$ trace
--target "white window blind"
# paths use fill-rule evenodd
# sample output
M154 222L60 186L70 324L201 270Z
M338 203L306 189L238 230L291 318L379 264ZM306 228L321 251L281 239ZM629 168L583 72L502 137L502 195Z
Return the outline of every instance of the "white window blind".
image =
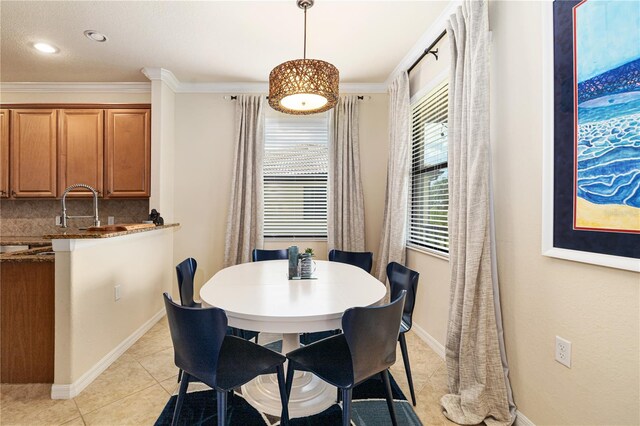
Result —
M412 165L410 197L408 245L448 253L449 240L448 233L448 149L447 145L448 125L448 84L446 80L412 105Z
M264 237L327 237L327 186L328 164L328 114L311 116L285 116L265 117L264 189Z

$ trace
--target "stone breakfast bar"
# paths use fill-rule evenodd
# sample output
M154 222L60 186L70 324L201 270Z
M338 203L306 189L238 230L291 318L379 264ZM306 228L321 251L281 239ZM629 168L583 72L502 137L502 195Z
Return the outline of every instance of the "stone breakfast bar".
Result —
M64 399L75 397L164 315L162 293L170 290L174 278L173 255L173 233L179 224L170 224L145 228L129 229L134 225L106 226L83 232L45 235L52 240L52 247L55 254L55 322L54 381L51 392L51 398Z

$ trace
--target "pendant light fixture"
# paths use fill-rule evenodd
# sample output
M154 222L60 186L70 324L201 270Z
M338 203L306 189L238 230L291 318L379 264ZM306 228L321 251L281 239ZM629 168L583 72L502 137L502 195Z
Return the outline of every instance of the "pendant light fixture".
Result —
M338 100L339 92L339 70L330 63L320 60L306 58L306 21L307 9L313 6L315 0L297 0L298 7L304 9L304 44L303 59L298 59L285 62L275 67L271 72L269 78L269 103L272 108L287 114L306 115L327 111L335 106Z

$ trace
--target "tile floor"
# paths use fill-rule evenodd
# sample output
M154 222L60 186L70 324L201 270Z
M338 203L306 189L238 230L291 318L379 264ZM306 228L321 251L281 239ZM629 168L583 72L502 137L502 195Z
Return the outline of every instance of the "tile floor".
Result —
M0 425L109 425L152 425L177 387L177 369L173 363L173 350L165 316L78 396L70 400L50 400L50 384L0 385ZM425 425L454 425L440 413L439 399L447 391L445 364L421 339L410 332L407 337L417 401L415 411ZM399 348L396 363L391 369L394 377L408 398L410 394ZM260 334L261 345L277 339L277 335Z

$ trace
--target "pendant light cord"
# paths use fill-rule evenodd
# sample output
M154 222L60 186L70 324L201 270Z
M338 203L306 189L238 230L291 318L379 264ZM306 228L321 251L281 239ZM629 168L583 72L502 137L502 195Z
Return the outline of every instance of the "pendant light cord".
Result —
M306 43L307 23L307 11L308 7L304 7L304 42L303 55L303 59L306 60Z

